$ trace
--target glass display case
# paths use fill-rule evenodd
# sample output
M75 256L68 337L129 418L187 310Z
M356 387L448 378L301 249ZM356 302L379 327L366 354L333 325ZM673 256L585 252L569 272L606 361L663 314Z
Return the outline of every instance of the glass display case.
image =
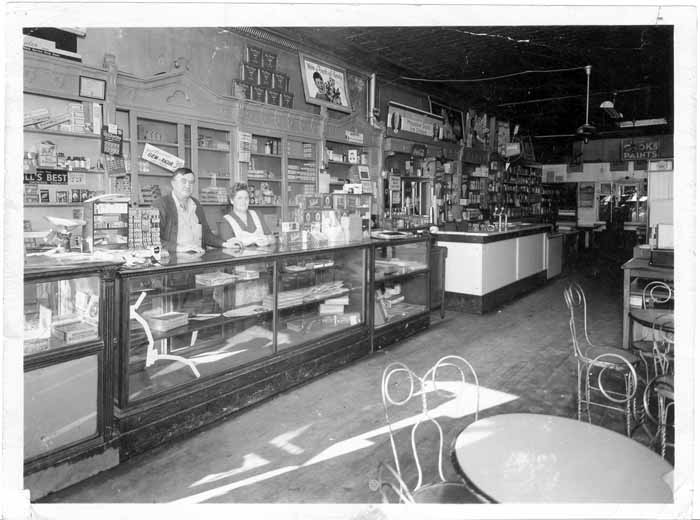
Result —
M377 349L404 338L408 324L412 335L415 328L427 327L429 323L430 274L429 263L429 241L423 238L397 240L395 244L374 246L373 311L374 339L372 348Z
M123 365L122 372L126 377L122 384L120 402L122 406L235 369L334 334L345 329L366 323L365 282L367 270L367 247L354 247L278 256L276 250L257 251L253 248L230 257L225 251L211 251L196 259L197 265L191 265L192 259L172 257L166 269L150 268L141 273L121 272L122 313L130 318L122 322Z
M26 471L31 472L54 462L92 449L108 440L111 424L111 395L106 381L110 380L110 353L106 346L111 344L112 335L107 302L113 300L115 272L119 264L88 262L75 265L61 265L61 260L32 256L25 264L24 303L24 454Z

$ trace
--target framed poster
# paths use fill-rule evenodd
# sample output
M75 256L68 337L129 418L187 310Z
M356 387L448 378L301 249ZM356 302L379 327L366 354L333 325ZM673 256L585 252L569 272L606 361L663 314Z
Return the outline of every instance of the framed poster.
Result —
M79 76L79 96L101 100L105 100L106 84L106 80L92 78L84 76Z
M348 113L352 112L348 97L347 74L346 70L309 56L300 52L300 65L305 97L307 103L325 106L331 109Z
M436 101L429 97L430 108L430 112L442 118L442 132L440 138L442 140L452 142L460 142L464 136L464 116L463 112L447 105Z

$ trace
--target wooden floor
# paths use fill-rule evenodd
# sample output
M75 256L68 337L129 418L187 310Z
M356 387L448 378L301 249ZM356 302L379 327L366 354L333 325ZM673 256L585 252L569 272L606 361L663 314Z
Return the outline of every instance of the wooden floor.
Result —
M568 316L561 293L570 280L580 281L589 298L593 340L613 344L621 342L621 275L616 268L588 267L583 263L579 270L549 281L547 285L488 315L478 316L448 312L443 320L435 312L430 329L392 347L265 402L186 439L144 455L78 485L46 497L42 502L215 503L369 503L381 501L377 491L372 489L378 462L391 460L391 451L385 431L379 381L384 367L392 361L401 361L421 373L443 355L455 354L465 357L476 367L483 392L481 417L507 412L531 412L576 417L576 366L569 337ZM623 433L623 415L613 412L595 413L592 421ZM442 418L448 444L474 417ZM456 479L455 471L448 462L445 469Z

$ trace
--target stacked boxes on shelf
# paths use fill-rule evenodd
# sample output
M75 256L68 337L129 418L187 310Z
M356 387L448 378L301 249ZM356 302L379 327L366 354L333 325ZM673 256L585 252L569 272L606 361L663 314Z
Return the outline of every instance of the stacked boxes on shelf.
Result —
M226 187L214 186L208 186L200 189L199 196L200 202L205 203L225 204L228 203L228 195Z
M315 182L316 174L316 163L312 161L310 162L305 162L301 164L289 164L287 167L288 180L301 181L307 181L311 183Z
M157 209L153 208L131 208L129 215L129 229L128 244L130 249L147 249L160 246L160 228L159 213Z
M160 185L155 184L145 184L141 186L141 203L146 204L151 204L157 199L161 197Z
M59 112L51 113L49 109L44 107L40 107L25 113L23 123L25 127L32 127L41 130L47 130L71 133L89 133L100 134L102 123L102 108L100 104L86 101L69 103Z

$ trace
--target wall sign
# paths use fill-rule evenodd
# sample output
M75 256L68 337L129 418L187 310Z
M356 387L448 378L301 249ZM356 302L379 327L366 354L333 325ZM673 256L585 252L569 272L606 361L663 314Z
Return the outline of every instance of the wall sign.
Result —
M388 104L387 121L387 127L392 129L394 132L403 131L430 137L436 137L442 122L442 117L411 107L390 101Z
M350 130L346 130L345 132L345 136L348 142L355 144L364 144L364 136L362 133L349 131Z
M649 161L648 166L648 171L673 171L673 160L656 160L654 161Z
M142 159L173 172L184 165L184 160L152 145L147 143L144 148Z
M307 103L325 106L329 109L350 113L352 110L348 95L347 73L345 69L300 53L300 65L305 97Z
M633 160L656 159L659 157L660 142L658 138L639 138L635 139L624 139L621 143L621 159L624 161Z
M66 170L47 169L37 168L35 172L25 172L23 182L25 184L39 184L62 185L68 185L68 171Z

